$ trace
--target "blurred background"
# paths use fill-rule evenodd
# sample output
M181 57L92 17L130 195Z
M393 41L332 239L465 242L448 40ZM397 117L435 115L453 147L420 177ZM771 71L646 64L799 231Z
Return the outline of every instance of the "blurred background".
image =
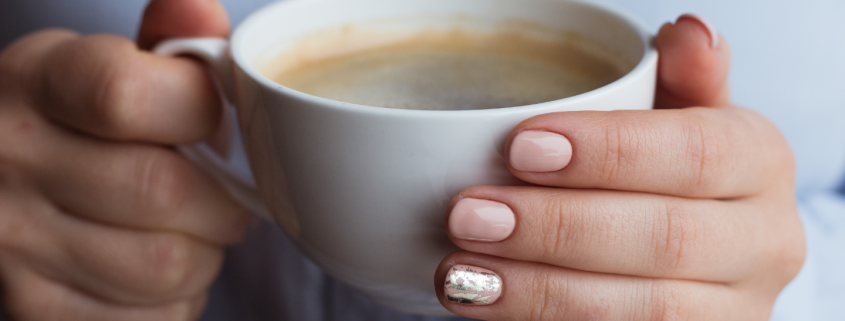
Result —
M812 208L817 202L826 202L841 184L845 167L845 18L845 0L603 0L637 15L656 32L661 25L684 13L695 13L711 21L732 47L733 60L730 78L734 101L738 104L756 110L770 118L786 135L796 155L798 167L797 191L805 218L814 215ZM146 0L97 1L92 0L0 0L0 48L24 33L45 27L64 27L85 33L108 32L134 37ZM831 271L845 262L845 248L837 251L835 246L816 251L813 244L842 243L845 212L835 217L815 217L817 227L811 230L808 263L801 275L782 295L775 312L775 320L821 320L823 316L842 315L842 301L845 296L845 272ZM220 0L227 8L235 25L249 13L271 1L267 0ZM840 222L838 235L836 224L827 224L825 220Z
M732 46L733 64L730 77L734 102L763 113L775 122L787 135L798 159L799 173L798 192L807 195L840 183L845 163L845 126L824 126L832 121L845 122L845 18L845 0L602 0L636 14L655 31L664 23L684 13L695 13L711 21ZM93 0L1 0L0 11L11 14L0 21L0 48L21 34L48 26L69 28L84 33L109 32L134 37L146 0L97 1ZM256 9L271 1L267 0L219 0L226 6L235 25ZM818 144L799 143L795 136L813 136ZM836 141L841 148L831 150Z

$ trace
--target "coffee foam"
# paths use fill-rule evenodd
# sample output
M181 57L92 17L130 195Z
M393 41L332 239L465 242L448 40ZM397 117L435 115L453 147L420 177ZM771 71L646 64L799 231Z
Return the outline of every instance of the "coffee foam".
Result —
M356 37L354 32L336 33L330 36L310 36L308 41L280 55L263 69L265 75L282 85L308 94L350 103L391 108L433 110L487 109L526 105L555 100L583 93L604 86L625 74L617 65L582 49L575 36L569 35L565 41L550 41L540 40L518 32L509 31L486 33L455 29L451 30L425 31L403 36Z

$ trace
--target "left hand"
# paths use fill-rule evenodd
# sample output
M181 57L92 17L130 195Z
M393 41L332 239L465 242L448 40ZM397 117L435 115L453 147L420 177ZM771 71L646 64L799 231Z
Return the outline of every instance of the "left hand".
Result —
M726 83L729 55L727 44L700 19L683 15L676 23L663 25L656 39L661 56L655 111L565 112L536 116L515 127L506 145L508 166L515 177L540 186L522 187L478 186L464 190L453 199L447 219L450 239L464 251L454 253L442 261L435 278L440 301L447 309L461 316L492 320L767 320L777 295L802 267L805 241L794 198L794 161L786 141L772 123L752 111L730 105Z

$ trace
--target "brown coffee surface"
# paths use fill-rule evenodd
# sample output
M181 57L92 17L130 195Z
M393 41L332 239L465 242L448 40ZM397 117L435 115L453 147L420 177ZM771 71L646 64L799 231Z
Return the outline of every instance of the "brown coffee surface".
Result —
M543 41L515 33L502 33L482 34L455 30L447 32L424 32L391 44L342 54L331 57L299 62L271 77L279 84L312 95L349 103L400 109L447 110L489 109L527 105L551 101L577 95L606 85L620 78L625 73L611 62L587 53L571 42L555 42ZM277 59L291 59L283 55Z

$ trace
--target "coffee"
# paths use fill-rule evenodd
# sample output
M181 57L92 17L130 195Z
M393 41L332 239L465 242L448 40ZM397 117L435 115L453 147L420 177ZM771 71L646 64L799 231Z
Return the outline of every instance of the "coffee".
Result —
M279 84L312 95L349 103L400 109L445 110L488 109L528 105L556 100L580 94L606 85L618 79L626 72L611 62L581 50L573 41L557 42L543 41L512 32L491 33L485 34L457 30L436 32L423 32L392 43L321 58L296 62L286 62L289 67L268 76ZM281 55L277 59L294 59L289 55Z
M440 261L456 249L444 233L444 216L451 198L466 187L481 185L511 186L519 184L502 157L508 134L522 121L546 113L581 110L650 109L654 99L658 61L651 31L631 16L590 1L504 0L322 0L318 1L276 1L252 15L234 31L230 43L221 39L180 39L164 42L155 51L161 55L195 54L219 76L219 85L237 108L239 131L258 190L254 189L211 150L202 146L179 146L179 150L205 169L251 211L275 220L304 254L327 272L373 301L408 314L452 315L442 306L431 284ZM606 79L588 87L611 81L616 70L625 70L624 79L577 97L517 108L452 111L403 110L361 106L313 96L271 82L307 79L307 70L337 62L348 64L358 54L402 52L469 53L463 56L521 57L589 79ZM446 77L422 68L432 80L452 80L458 89L441 86L455 95L471 91L460 73L448 76L452 68L433 63ZM514 74L502 68L488 80L495 83ZM486 95L481 101L495 100L497 91L478 86ZM328 82L348 74L344 72L314 77ZM404 94L396 101L382 105L407 104ZM440 104L448 108L467 108L467 104ZM533 87L516 82L516 92ZM483 103L474 106L486 109L495 105ZM430 91L423 91L422 99L431 99ZM358 82L351 81L348 86L360 89ZM407 74L399 78L419 81ZM509 101L500 106L525 103ZM432 105L415 103L420 109ZM418 90L403 86L396 90Z

